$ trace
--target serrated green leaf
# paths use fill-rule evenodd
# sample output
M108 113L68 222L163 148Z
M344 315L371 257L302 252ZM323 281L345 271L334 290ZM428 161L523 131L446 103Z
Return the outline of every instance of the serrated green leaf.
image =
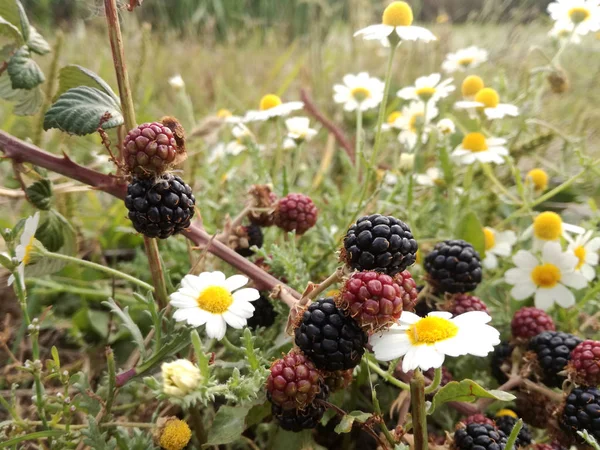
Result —
M455 231L456 238L465 240L471 244L479 252L482 259L485 257L485 237L483 227L476 214L472 211L467 211L460 220Z
M7 68L7 72L11 81L13 89L32 89L45 81L45 77L42 71L38 65L30 56L29 50L24 46L19 49L9 60Z
M22 4L19 0L16 0L17 10L18 8L20 26L23 37L26 42L30 39L31 31L31 27L26 13L24 8Z
M29 38L26 43L27 47L32 51L40 55L43 55L48 53L52 50L49 44L37 30L33 27L31 27L30 32Z
M22 36L20 31L17 27L6 20L2 17L0 17L0 36L3 40L1 42L3 46L7 43L13 43L15 42L19 44L23 42Z
M82 430L82 434L87 437L82 441L86 444L95 450L113 450L116 446L116 442L113 437L107 441L108 431L102 433L95 419L92 415L88 415L88 425L87 429Z
M19 29L20 29L20 18L19 9L16 0L0 0L0 17L1 17Z
M122 311L112 298L109 298L108 301L103 302L103 304L119 317L123 324L130 332L134 341L140 350L141 354L144 355L146 354L146 350L143 336L139 328L135 323L131 317L128 312L129 307L125 307Z
M117 102L104 92L98 89L85 86L70 89L59 97L57 101L46 112L44 120L44 129L58 128L63 131L79 135L84 135L92 133L98 128L104 115L108 113L111 117L101 125L105 129L116 127L123 124L124 120Z
M19 89L14 90L8 74L3 74L0 78L0 98L15 103L13 111L14 115L24 116L33 115L37 113L43 102L44 96L39 86L31 90Z
M514 400L515 396L506 392L497 390L487 390L471 379L466 379L459 382L454 381L447 384L438 391L433 398L428 414L433 413L437 407L445 403L455 401L459 401L472 403L480 398L489 398L502 401L509 401Z
M210 428L206 445L219 445L232 443L239 439L246 427L245 420L250 408L238 406L234 407L226 406L222 406L218 411Z
M29 200L37 208L43 210L49 210L50 208L52 197L52 183L47 179L43 179L33 183L33 184L26 188L26 193ZM50 249L47 245L46 247Z
M73 88L84 86L86 86L100 90L112 97L117 104L119 104L119 99L118 97L107 83L98 75L92 71L82 66L72 64L62 67L59 72L59 84L58 89L53 100L55 101L64 93Z
M359 411L352 411L342 417L339 424L335 427L334 431L339 434L344 433L350 432L355 421L359 423L363 423L367 421L372 415L372 414Z

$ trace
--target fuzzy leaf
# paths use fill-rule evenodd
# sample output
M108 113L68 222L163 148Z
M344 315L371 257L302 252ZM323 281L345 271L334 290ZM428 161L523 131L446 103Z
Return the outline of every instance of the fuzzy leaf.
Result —
M454 381L447 384L436 393L427 414L433 413L436 408L441 405L448 402L457 401L467 402L471 403L480 398L489 398L502 401L509 401L514 400L515 396L506 392L497 390L487 390L472 380L466 379L459 382Z
M26 193L28 198L35 207L42 210L49 210L50 208L52 196L52 185L49 179L44 179L37 181L28 187L27 186Z
M23 116L34 115L40 108L43 102L44 96L39 86L31 90L19 89L13 89L11 81L8 75L3 74L0 78L0 98L15 103L13 111L15 115Z
M226 406L222 406L218 411L209 430L207 445L219 445L232 443L239 439L246 427L245 420L250 408L238 406L234 407Z
M37 30L33 27L30 27L30 33L29 38L26 44L31 51L41 55L47 54L52 50L49 44Z
M57 101L47 110L44 120L44 129L57 128L68 133L83 135L93 133L100 125L102 117L107 113L112 117L101 125L105 129L116 127L123 124L124 120L117 102L111 97L101 90L85 86L70 89L59 97Z
M21 44L23 40L20 30L14 25L6 20L2 17L0 17L0 43L13 43L15 42Z
M27 47L21 47L10 59L8 63L7 72L11 81L13 89L32 89L45 81L45 77L42 71L35 61L30 57L30 53Z
M114 438L111 438L108 442L107 439L108 432L106 431L102 433L95 419L92 415L88 415L88 427L81 432L86 437L83 442L95 450L105 450L114 449L116 445Z
M14 265L10 257L5 254L1 253L0 254L0 266L12 271L14 269Z
M470 243L479 252L482 259L485 257L485 236L483 231L483 227L476 214L472 211L468 211L460 220L455 231L455 235L457 239L462 239Z
M16 3L19 16L19 23L23 37L26 42L30 39L31 31L31 26L24 8L22 4L19 0L16 0Z
M344 433L348 433L350 432L355 421L359 423L363 423L367 421L372 415L372 414L359 411L353 411L342 417L339 424L335 427L334 431L339 434Z
M143 336L139 328L135 323L131 317L128 312L129 307L126 307L122 310L115 302L112 298L107 299L109 300L102 303L120 318L123 324L129 331L134 341L139 348L142 355L145 355L146 353Z
M119 99L111 88L99 75L88 69L78 65L68 65L60 69L59 74L59 85L53 101L55 101L63 94L70 89L83 86L86 86L100 90L112 97L117 104L119 103Z

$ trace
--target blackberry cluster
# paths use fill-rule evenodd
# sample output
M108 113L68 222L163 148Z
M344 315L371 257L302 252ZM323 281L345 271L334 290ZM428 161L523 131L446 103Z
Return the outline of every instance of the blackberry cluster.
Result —
M429 281L437 292L459 293L468 292L474 290L481 281L482 277L482 270L479 252L474 249L472 245L462 240L449 240L438 243L431 252L425 257L424 267L429 275Z
M316 427L320 422L326 410L325 406L316 400L327 400L329 391L326 385L322 385L321 390L317 395L314 401L302 409L291 409L287 410L274 403L271 404L272 415L277 419L280 426L286 431L299 432L305 429L311 429Z
M253 224L240 227L236 232L235 240L236 242L235 251L242 256L247 257L253 256L254 252L251 247L255 246L260 249L263 245L264 239L262 230L260 226Z
M544 331L530 340L529 349L535 352L537 357L537 361L541 370L541 377L544 383L550 387L560 387L565 379L563 375L558 374L565 369L570 359L570 352L583 341L574 335L562 332L550 331Z
M503 450L507 442L507 437L504 432L498 429L493 425L488 423L471 423L463 427L458 428L454 434L453 448L456 450Z
M495 418L496 427L507 435L505 436L509 436L518 420L519 419L510 415L504 415ZM531 444L532 440L532 435L531 431L527 425L524 422L523 425L517 436L515 444L517 448L521 447L525 447Z
M501 385L508 381L508 377L506 374L512 366L511 356L514 349L513 345L504 341L494 347L494 350L491 355L491 373L498 383Z
M571 357L568 366L568 370L571 377L576 382L581 385L588 386L595 386L600 385L600 341L589 340L585 340L575 347L571 353Z
M268 327L272 326L277 315L272 303L264 293L261 293L260 297L252 303L255 309L255 310L251 318L247 319L247 326L253 330L259 327Z
M305 355L313 361L317 368L328 371L344 370L353 368L359 363L364 352L364 347L367 342L367 336L354 319L346 314L343 310L337 307L333 298L322 298L310 305L303 314L301 321L295 330L295 343L303 351Z
M140 125L129 132L123 142L123 146L125 153L125 161L129 170L137 176L156 175L162 174L170 165L174 163L178 154L179 148L172 130L161 123L155 122Z
M527 340L545 331L555 331L555 325L551 317L543 310L533 307L523 307L515 313L511 322L511 329L513 337L517 339Z
M575 440L583 443L577 432L585 430L597 440L600 441L600 390L595 387L576 387L566 398L560 421L561 428L571 437Z
M129 218L132 222L135 229L147 237L164 239L189 227L194 213L195 198L190 187L180 177L169 174L164 174L156 180L152 178L143 179L134 178L128 186L125 204L129 212Z
M454 315L457 315L472 311L481 311L489 314L489 311L486 304L478 297L466 294L458 294L453 296L448 305L446 309Z
M349 228L343 243L344 248L341 253L340 259L349 266L359 271L375 270L390 275L395 275L415 263L418 246L408 225L392 216L385 216L378 214L361 217L356 223Z

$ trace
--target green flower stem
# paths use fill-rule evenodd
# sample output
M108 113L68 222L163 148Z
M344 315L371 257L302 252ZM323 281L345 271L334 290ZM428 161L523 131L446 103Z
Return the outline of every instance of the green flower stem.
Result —
M515 424L512 429L507 441L505 448L508 449L516 448L515 444L518 437L518 435L521 430L523 426L523 420L519 419Z
M278 118L274 118L273 121L275 121L276 137L276 144L274 148L275 152L273 156L273 163L271 175L271 179L275 185L277 175L280 171L282 153L283 149L282 136L280 120Z
M425 394L430 394L434 392L440 385L442 377L442 371L441 367L435 369L434 375L434 379L433 379L431 384L424 389Z
M45 251L44 256L58 260L60 260L103 272L112 276L126 280L148 291L154 291L154 287L147 283L134 277L117 270L89 261L62 254Z
M382 369L375 363L369 360L368 363L369 369L376 373L381 377L387 382L394 385L399 388L403 390L408 390L411 388L408 384L401 381L396 378L388 372Z
M355 148L355 159L356 181L358 186L360 182L361 172L361 165L363 142L363 116L362 111L360 103L357 108L356 117L356 125Z
M206 387L210 378L209 358L205 352L200 338L197 330L193 330L190 334L191 340L196 356L199 369L202 376L202 384Z
M511 194L497 178L494 173L490 165L486 163L482 164L483 171L487 178L505 195L514 203L518 205L522 203L518 198Z
M371 389L371 394L373 406L375 413L380 417L384 417L378 400L376 391L371 379L370 368L370 361L368 366L367 364L367 369L369 377L368 377ZM388 441L393 448L396 443L394 438L391 434L387 427L384 421L380 427L383 433Z
M413 424L414 446L414 450L428 450L428 440L426 414L425 399L424 378L422 372L417 368L414 372L410 383L411 401L411 411Z
M108 388L107 398L103 417L110 417L112 407L118 388L116 388L116 369L114 355L112 349L108 348L106 352L107 360L108 385L107 390Z
M229 341L227 337L225 335L221 341L227 349L235 353L240 354L245 354L245 350L240 348L239 348Z
M107 298L112 296L115 300L126 303L131 302L132 298L131 295L127 295L115 292L114 294L107 290L98 287L94 288L84 288L67 285L44 279L28 279L27 282L33 284L36 289L36 292L45 293L53 293L66 292L78 295L84 297L95 297L104 300Z

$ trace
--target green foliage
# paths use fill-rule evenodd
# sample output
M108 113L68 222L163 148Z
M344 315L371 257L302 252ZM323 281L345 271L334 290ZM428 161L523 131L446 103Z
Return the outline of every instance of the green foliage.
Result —
M88 427L81 432L85 437L83 441L92 448L96 450L112 450L116 447L116 442L114 438L108 439L108 432L101 432L97 422L93 416L89 415L87 419L88 421Z
M85 86L99 90L110 96L117 104L120 100L110 87L102 78L92 71L84 67L73 64L62 67L58 74L59 84L53 100L56 101L59 97L70 89Z
M14 114L18 116L26 116L35 114L42 105L44 97L42 92L39 86L32 89L13 89L11 80L8 73L0 75L0 98L11 102L15 104L13 111Z
M49 210L51 205L52 195L52 183L47 179L43 179L35 182L31 185L25 191L29 201L37 208L43 210Z
M475 212L471 211L467 211L465 215L460 220L454 234L457 239L462 239L470 243L480 254L481 258L485 258L485 236L483 231L483 227Z
M334 430L337 433L349 433L352 429L352 427L355 422L360 423L365 423L368 419L372 417L372 414L359 411L353 411L343 416L339 423Z
M251 408L249 407L235 406L237 407L222 406L217 413L210 428L207 443L209 445L219 445L232 443L239 439L241 435L246 428L246 418Z
M439 406L445 403L453 401L459 401L472 403L480 398L488 398L503 401L509 401L514 400L515 396L507 392L495 390L487 390L471 379L465 379L459 382L455 381L450 382L441 388L434 396L427 414L432 414Z
M112 312L118 316L122 323L130 333L142 356L146 356L146 348L144 343L144 339L140 330L137 324L133 320L130 315L128 311L130 307L126 307L122 309L118 306L112 298L105 302L102 303L109 308Z

